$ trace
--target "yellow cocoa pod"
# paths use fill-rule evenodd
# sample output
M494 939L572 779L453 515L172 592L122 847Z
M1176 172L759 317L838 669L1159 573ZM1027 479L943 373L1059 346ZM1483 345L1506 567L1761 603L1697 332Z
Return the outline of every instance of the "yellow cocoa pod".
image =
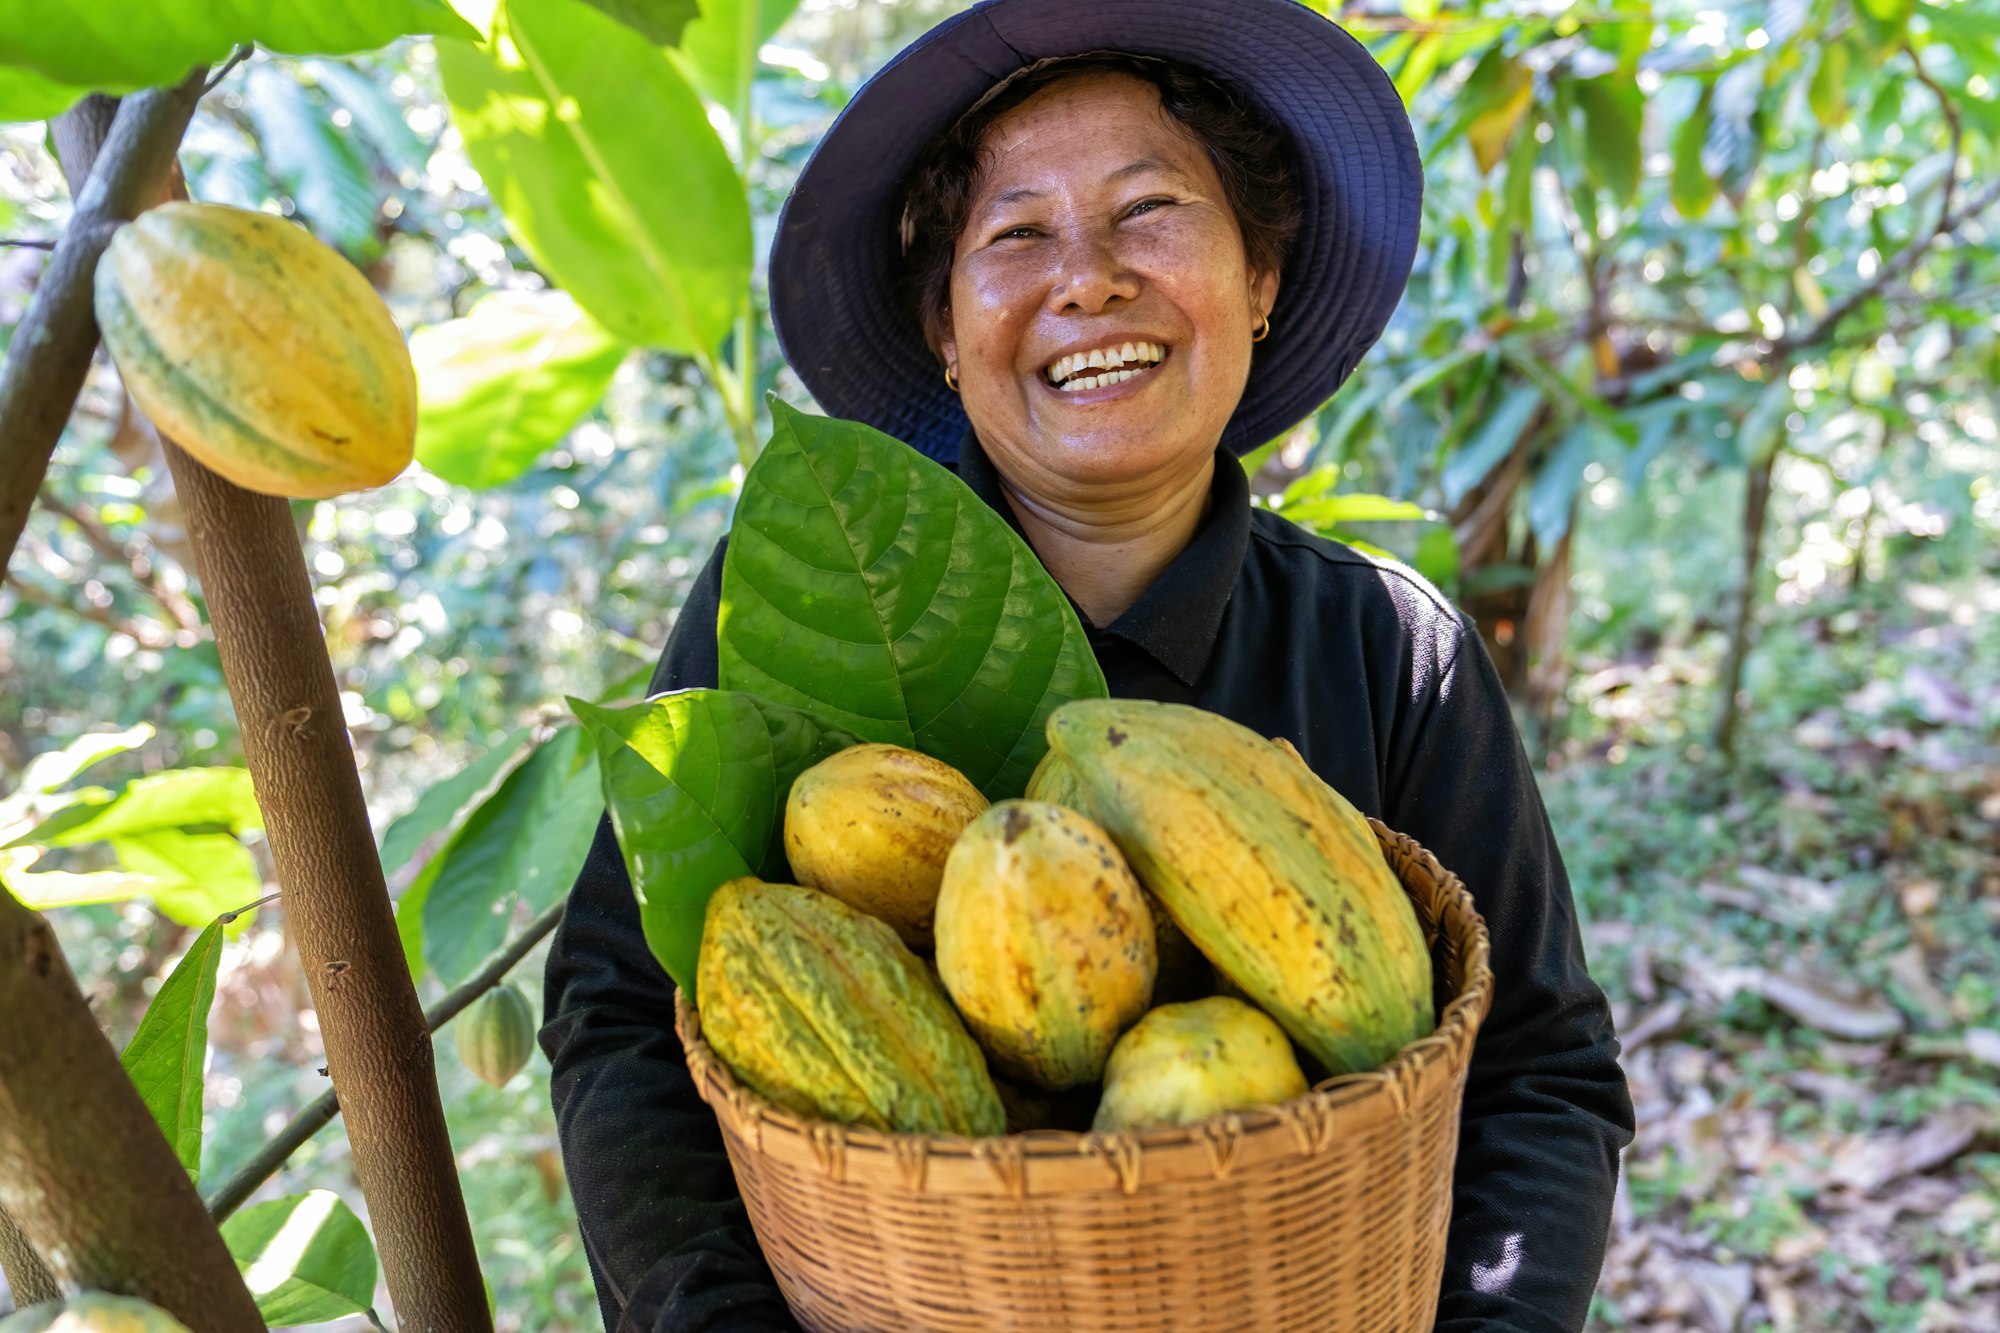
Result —
M1191 998L1203 989L1208 979L1209 967L1193 944L1174 922L1156 897L1149 890L1145 898L1153 919L1157 960L1155 1000ZM1025 798L1050 802L1089 816L1088 793L1074 769L1054 749L1048 750L1029 778Z
M954 767L920 752L889 744L869 743L843 749L800 774L788 795L784 823L784 848L795 878L889 923L912 949L931 948L932 920L946 859L963 828L989 806L983 794Z
M26 1308L0 1321L0 1333L189 1333L188 1327L168 1312L137 1298L87 1291L67 1299Z
M322 498L385 484L402 472L412 459L417 419L416 379L405 340L379 295L359 269L297 224L254 209L172 201L147 211L115 233L94 274L94 307L104 343L134 401L156 426L213 471L247 489L280 496Z
M1284 1031L1270 1017L1237 999L1219 996L1153 1009L1119 1039L1108 1060L1104 1091L1092 1127L1099 1132L1150 1125L1191 1123L1228 1111L1282 1103L1305 1093L1309 1087Z
M1217 715L1187 706L1123 700L1078 700L1055 709L1048 723L1050 741L1086 787L1091 813L1116 841L1143 881L1204 956L1333 1074L1376 1069L1409 1042L1434 1030L1430 960L1413 906L1363 819L1301 762L1248 729Z
M968 825L947 859L936 915L937 966L945 987L977 1039L1002 1070L1054 1091L1097 1081L1117 1034L1147 1010L1157 968L1153 924L1142 888L1102 829L1075 811L1041 801L1011 800L998 803Z
M698 1009L705 1039L741 1081L778 1105L811 1117L892 1132L996 1135L1005 1131L1005 1113L982 1054L931 973L885 923L818 891L745 878L727 882L714 893L706 910L697 974Z

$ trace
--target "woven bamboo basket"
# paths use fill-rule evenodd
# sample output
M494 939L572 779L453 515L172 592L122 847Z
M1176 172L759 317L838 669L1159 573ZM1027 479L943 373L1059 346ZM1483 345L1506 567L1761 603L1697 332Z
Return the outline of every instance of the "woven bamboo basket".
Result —
M990 1333L1006 1329L1139 1333L1229 1330L1395 1333L1431 1328L1440 1285L1463 1088L1476 1033L1491 1000L1487 929L1462 884L1414 841L1371 820L1387 859L1413 899L1433 956L1439 1026L1376 1072L1327 1079L1296 1101L1201 1122L1104 1134L1042 1131L985 1139L885 1133L801 1118L738 1084L701 1036L698 1014L681 996L677 1025L698 1090L717 1116L749 1216L778 1282L800 1323L814 1333Z

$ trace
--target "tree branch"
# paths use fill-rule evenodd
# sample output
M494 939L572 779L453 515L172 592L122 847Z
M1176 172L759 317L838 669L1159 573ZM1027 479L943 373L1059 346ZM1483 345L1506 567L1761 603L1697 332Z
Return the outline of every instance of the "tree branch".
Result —
M173 631L155 621L133 618L121 618L109 610L52 593L9 573L0 584L13 591L21 601L70 614L133 638L142 648L161 649L176 646L180 637Z
M82 164L69 164L76 177L74 214L13 337L0 380L0 570L10 562L48 464L85 379L97 341L92 282L96 266L116 225L128 221L154 202L172 170L178 146L199 99L207 70L198 67L179 86L136 93L120 103L101 151L104 169L82 177ZM90 98L57 119L57 126L72 116L102 115L98 98Z
M53 251L57 245L56 241L43 239L0 238L0 248L23 248Z
M216 1333L258 1333L265 1327L232 1259L185 1171L91 1013L48 923L0 889L0 1202L61 1288L104 1289L136 1295L164 1308L186 1324Z
M207 1208L218 1224L239 1208L300 1147L339 1114L338 1099L330 1089L294 1117L208 1198ZM428 1029L434 1034L482 995L498 984L515 965L559 924L566 902L559 902L536 919L463 984L448 993L424 1012Z

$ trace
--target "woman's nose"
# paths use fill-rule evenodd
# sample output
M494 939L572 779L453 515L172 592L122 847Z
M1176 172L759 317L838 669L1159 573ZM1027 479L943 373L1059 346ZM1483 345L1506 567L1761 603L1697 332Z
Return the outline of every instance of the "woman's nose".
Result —
M1057 275L1049 295L1049 306L1053 313L1097 313L1116 300L1131 300L1137 295L1138 281L1136 274L1124 263L1109 238L1092 235L1066 237L1061 248Z

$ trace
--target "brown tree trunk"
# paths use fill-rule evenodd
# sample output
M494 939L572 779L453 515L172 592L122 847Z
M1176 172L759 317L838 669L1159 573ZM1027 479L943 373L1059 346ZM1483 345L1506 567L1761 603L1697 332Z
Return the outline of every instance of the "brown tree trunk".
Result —
M237 488L165 439L167 456L188 519L197 568L283 895L283 905L307 978L386 1279L402 1328L446 1333L492 1328L438 1090L430 1034L400 946L309 578L287 501Z
M19 1226L4 1209L0 1209L0 1273L4 1273L12 1304L20 1308L60 1298L60 1288Z
M305 969L387 1284L402 1328L430 1333L484 1333L492 1327L438 1091L430 1036L400 946L297 531L286 500L242 491L161 437L184 510L194 556L293 934ZM94 155L89 119L79 114L63 166L80 177ZM185 198L176 175L167 189Z
M1714 737L1714 748L1725 760L1733 759L1737 728L1740 716L1739 701L1757 592L1763 538L1777 449L1767 459L1749 469L1742 522L1743 556L1739 592L1734 606L1729 648L1720 676L1721 700Z
M1526 662L1525 677L1527 712L1537 733L1538 747L1545 752L1550 741L1556 707L1568 675L1566 631L1574 599L1570 576L1574 512L1572 507L1571 527L1539 565L1536 580L1530 592L1521 639L1525 641Z
M62 1289L115 1291L152 1301L203 1333L259 1333L265 1326L194 1186L98 1027L46 921L0 890L0 1202Z

